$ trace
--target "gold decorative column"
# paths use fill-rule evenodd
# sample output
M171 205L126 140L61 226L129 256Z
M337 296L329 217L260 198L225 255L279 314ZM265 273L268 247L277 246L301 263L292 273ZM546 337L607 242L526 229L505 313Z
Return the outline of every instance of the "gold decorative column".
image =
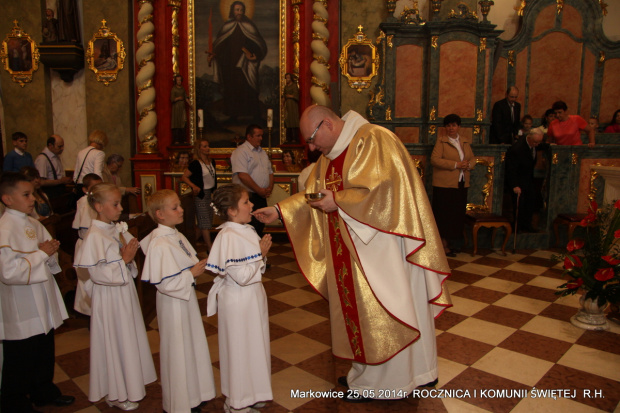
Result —
M313 52L313 60L310 65L310 69L312 74L312 85L310 89L310 94L314 103L329 107L331 106L331 100L329 96L331 77L329 71L329 66L330 52L327 46L329 38L329 32L326 25L328 19L327 4L327 0L316 0L313 4L313 9L314 13L312 26L313 32L313 39L311 43L311 48Z
M179 52L179 47L180 43L179 38L178 21L178 17L181 6L181 0L168 0L168 6L172 7L171 25L172 41L172 58L173 74L176 76L179 72L179 64L178 60Z
M299 79L300 63L300 6L303 2L303 0L291 0L291 4L293 9L293 31L292 35L293 49L293 72L298 80Z
M155 46L152 40L155 31L155 27L153 23L153 7L152 0L137 0L140 7L138 14L138 31L136 35L137 42L136 61L138 66L138 70L136 76L136 84L138 95L136 106L139 114L138 133L138 137L141 143L141 148L140 153L157 153L157 139L156 134L157 118L155 110L155 101L156 93L153 84L153 79L155 72L154 56Z

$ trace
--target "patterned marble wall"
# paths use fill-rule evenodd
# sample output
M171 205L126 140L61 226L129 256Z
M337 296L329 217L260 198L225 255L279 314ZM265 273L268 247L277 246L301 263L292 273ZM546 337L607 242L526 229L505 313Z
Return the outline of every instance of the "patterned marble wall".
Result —
M73 82L69 83L64 82L56 71L50 71L51 79L51 98L53 121L53 133L57 134L63 137L65 141L65 149L61 157L66 170L67 169L74 169L77 154L85 145L85 138L88 134L87 129L86 99L85 96L85 73L83 69L74 76Z

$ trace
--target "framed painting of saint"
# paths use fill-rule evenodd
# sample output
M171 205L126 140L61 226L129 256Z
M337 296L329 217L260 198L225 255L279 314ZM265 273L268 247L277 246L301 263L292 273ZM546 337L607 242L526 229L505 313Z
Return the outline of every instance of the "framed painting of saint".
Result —
M0 51L0 58L5 69L11 76L13 81L17 83L22 87L27 83L32 82L33 73L38 69L39 59L39 53L38 48L34 40L26 33L21 28L17 20L15 20L13 29L7 36L2 43Z
M193 39L190 43L190 54L195 58L190 66L190 89L196 109L204 110L203 133L210 138L212 148L233 148L244 139L247 126L254 124L264 128L263 147L270 147L267 114L270 108L273 112L273 127L271 133L271 144L276 147L280 141L280 134L284 132L281 116L283 73L282 67L285 61L286 40L283 35L285 24L285 0L194 0L188 9L190 23L189 27L193 27Z

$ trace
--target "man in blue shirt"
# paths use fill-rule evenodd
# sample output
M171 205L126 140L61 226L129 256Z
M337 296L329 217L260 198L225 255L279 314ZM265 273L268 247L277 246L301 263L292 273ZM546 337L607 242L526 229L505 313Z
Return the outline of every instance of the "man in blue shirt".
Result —
M15 132L12 136L12 141L14 148L14 150L8 153L5 157L3 167L3 172L19 172L22 167L25 166L35 167L32 156L26 151L27 145L27 136L21 132Z
M271 195L274 183L273 178L273 171L271 163L267 154L260 146L263 136L263 129L257 125L249 125L246 130L246 141L232 152L231 159L232 169L233 175L232 182L243 186L249 192L250 200L254 205L254 209L262 208L267 206L267 198ZM263 230L265 225L261 223L253 217L250 224L255 228L259 236L263 237Z

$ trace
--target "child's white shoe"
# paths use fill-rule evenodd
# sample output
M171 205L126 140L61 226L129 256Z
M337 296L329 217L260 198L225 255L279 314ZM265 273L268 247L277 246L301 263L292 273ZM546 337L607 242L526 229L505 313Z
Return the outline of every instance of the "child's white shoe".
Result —
M112 401L106 398L106 403L111 407L116 407L124 411L129 411L136 410L139 406L139 404L135 402L132 402L128 400L121 402L117 400L116 401Z

